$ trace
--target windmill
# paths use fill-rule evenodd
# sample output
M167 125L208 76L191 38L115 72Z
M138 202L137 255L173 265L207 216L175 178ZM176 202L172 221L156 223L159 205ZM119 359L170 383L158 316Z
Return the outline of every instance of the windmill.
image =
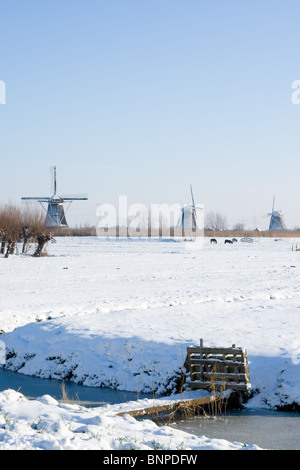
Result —
M278 211L274 210L275 204L275 197L274 195L273 200L272 212L268 214L270 217L269 230L278 230L278 231L286 229L285 224L283 219L283 215L281 211Z
M37 200L41 205L46 213L46 218L45 223L46 227L50 228L54 228L66 227L68 226L65 215L64 204L68 204L67 210L71 204L75 200L88 200L87 196L83 195L65 196L61 196L57 195L56 167L54 167L53 172L53 195L49 197L22 197L21 200Z
M197 230L201 228L199 219L198 214L199 209L201 208L202 210L202 206L196 206L195 203L192 189L192 185L190 185L190 188L192 203L191 205L185 205L181 210L180 220L179 223L181 227L184 234L189 233L189 234L193 234L195 235Z

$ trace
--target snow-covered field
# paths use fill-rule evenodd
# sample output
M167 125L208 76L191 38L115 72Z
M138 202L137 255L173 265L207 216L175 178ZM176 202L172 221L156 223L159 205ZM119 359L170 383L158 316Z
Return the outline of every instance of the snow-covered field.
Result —
M57 243L47 245L48 256L40 259L19 255L0 260L1 291L0 330L4 331L0 338L5 346L7 357L5 367L24 374L48 378L65 378L84 385L116 387L121 390L162 393L172 391L181 372L188 345L198 345L201 337L207 346L239 346L247 348L251 385L255 393L249 404L253 407L275 407L300 402L300 288L300 253L291 249L298 242L290 239L279 240L258 238L252 244L240 242L226 246L221 238L217 245L210 245L208 238L202 243L134 239L122 240L91 237L73 238L57 238ZM47 396L31 401L21 395L21 390L0 392L0 449L11 448L155 449L194 449L255 448L235 443L192 436L165 426L158 427L150 421L139 422L129 417L116 416L116 405L87 409L77 405L62 404ZM142 403L125 405L142 408Z

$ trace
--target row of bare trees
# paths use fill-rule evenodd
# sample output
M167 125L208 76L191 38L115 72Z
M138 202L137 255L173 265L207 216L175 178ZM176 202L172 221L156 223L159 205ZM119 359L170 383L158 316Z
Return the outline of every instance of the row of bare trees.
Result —
M26 254L29 244L33 243L36 245L33 255L37 257L42 256L45 245L52 237L52 233L45 227L45 216L41 211L28 207L22 208L10 204L0 207L0 235L1 241L0 252L6 259L9 255L14 254L18 243L22 243L22 252Z
M213 211L209 212L205 215L205 230L218 231L225 231L229 229L226 216L220 213L212 212ZM241 232L245 231L245 227L244 223L237 223L233 225L232 230L237 232Z
M208 212L205 216L205 229L208 230L218 231L221 230L227 230L228 226L226 217L223 215L219 213L212 212Z

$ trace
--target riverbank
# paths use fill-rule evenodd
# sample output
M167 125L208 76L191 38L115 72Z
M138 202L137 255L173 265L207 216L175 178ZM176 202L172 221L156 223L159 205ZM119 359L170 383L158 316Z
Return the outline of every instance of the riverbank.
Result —
M299 341L298 337L300 296L299 288L300 272L299 252L291 251L296 240L258 238L252 243L242 243L210 245L208 238L203 243L147 239L124 240L89 237L62 237L48 247L48 256L38 260L22 255L0 260L2 299L0 314L0 330L5 331L0 337L6 348L6 369L45 378L62 379L93 387L106 386L128 391L160 394L173 393L182 373L187 347L197 344L202 337L206 346L238 346L247 348L252 392L251 407L262 408L294 407L300 404Z
M239 443L232 443L222 439L209 439L203 436L198 437L166 426L157 426L152 420L137 420L128 415L121 417L117 415L116 410L113 406L100 407L89 409L76 404L60 403L47 394L35 400L28 400L19 392L12 390L0 392L0 450L113 450L117 451L124 450L148 451L167 450L258 450L258 446Z

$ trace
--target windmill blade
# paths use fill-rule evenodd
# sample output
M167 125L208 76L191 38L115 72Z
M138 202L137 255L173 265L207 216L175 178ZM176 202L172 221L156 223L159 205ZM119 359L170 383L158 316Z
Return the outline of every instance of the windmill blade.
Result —
M192 204L195 210L194 195L193 197L192 185L190 185L190 189L192 201Z
M273 197L273 203L272 210L272 214L274 212L275 204L275 194Z
M88 198L87 194L77 194L71 195L73 194L69 194L67 195L61 195L62 200L68 201L77 200L88 200Z
M50 191L52 195L56 195L57 191L57 179L56 166L51 166L50 169Z
M54 175L53 173L53 186L54 194L58 193L57 192L57 188L56 173L56 166L54 166L53 171Z
M193 192L192 187L192 185L190 185L190 189L192 200L193 211L192 215L192 219L195 225L195 229L199 228L198 227L198 221L197 212L195 204Z
M184 214L183 207L180 211L180 213L178 217L177 227L181 227L183 226L183 222Z
M48 197L21 197L21 200L38 200L44 202L48 202L50 198Z

